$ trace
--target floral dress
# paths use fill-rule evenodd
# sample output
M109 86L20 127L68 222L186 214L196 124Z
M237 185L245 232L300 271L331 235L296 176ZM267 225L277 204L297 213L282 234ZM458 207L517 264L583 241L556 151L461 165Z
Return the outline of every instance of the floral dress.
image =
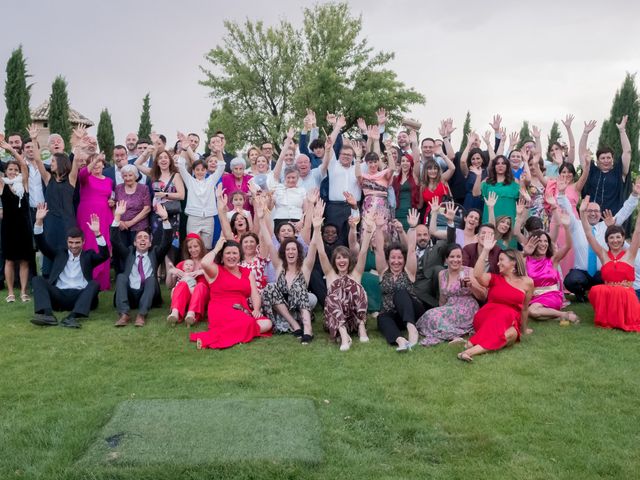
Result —
M362 285L347 275L344 275L335 280L329 287L325 301L324 314L324 323L325 329L329 332L332 339L336 340L338 336L338 329L344 326L348 332L353 332L357 331L359 324L366 322L367 305L368 304L367 295Z
M301 320L301 311L304 310L310 311L310 306L307 285L302 272L298 272L289 286L285 275L286 271L282 270L278 276L276 283L269 284L262 292L262 312L273 322L273 331L277 333L284 333L291 332L291 328L288 322L282 316L278 314L274 308L275 305L284 304L293 316L299 323Z
M419 332L424 338L420 343L424 346L432 346L436 344L469 334L473 329L473 318L479 307L477 300L473 296L470 287L461 287L460 282L456 281L450 286L448 270L442 270L439 274L439 281L440 295L446 299L445 305L428 310L415 324ZM472 274L472 268L463 266L465 274L468 279Z
M536 185L532 182L527 188L527 192L531 199L529 212L529 216L539 217L543 223L543 229L548 232L549 228L549 216L547 211L545 208L545 187L541 185Z

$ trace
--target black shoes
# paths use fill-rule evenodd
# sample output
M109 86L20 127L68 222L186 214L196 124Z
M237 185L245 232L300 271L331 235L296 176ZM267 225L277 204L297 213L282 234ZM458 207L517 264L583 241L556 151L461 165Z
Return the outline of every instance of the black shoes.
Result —
M58 322L54 315L48 314L40 314L36 313L31 321L32 324L39 326L54 326L58 325Z
M81 325L76 318L71 316L67 316L66 318L61 321L60 326L70 328L81 328Z

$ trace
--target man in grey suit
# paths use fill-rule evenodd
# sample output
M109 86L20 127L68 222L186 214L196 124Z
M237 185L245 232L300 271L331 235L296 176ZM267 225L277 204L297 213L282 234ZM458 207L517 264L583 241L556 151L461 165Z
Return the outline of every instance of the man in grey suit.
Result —
M160 244L152 248L152 239L147 231L139 231L136 235L133 245L129 247L124 245L119 227L121 217L126 211L126 202L122 201L117 204L114 214L114 219L110 231L113 255L121 260L124 265L124 271L116 276L114 304L120 317L114 325L122 328L130 323L130 308L138 308L138 313L135 320L135 327L144 327L147 314L152 307L161 305L162 301L157 274L158 265L163 260L171 245L173 235L173 231L165 208L159 203L156 207L156 212L163 223L163 235Z

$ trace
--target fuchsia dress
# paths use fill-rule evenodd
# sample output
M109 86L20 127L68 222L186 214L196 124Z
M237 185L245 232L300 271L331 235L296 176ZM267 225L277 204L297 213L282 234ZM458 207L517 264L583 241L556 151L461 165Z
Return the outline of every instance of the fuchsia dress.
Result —
M529 256L526 259L527 274L534 281L534 292L530 304L537 303L545 307L560 310L563 305L564 297L561 288L561 278L560 274L556 268L554 268L552 259L547 257L537 258Z
M113 219L113 213L108 203L113 191L111 179L107 177L99 178L89 173L86 167L82 167L78 174L80 189L80 201L78 205L76 217L78 226L83 232L85 236L84 250L91 249L98 252L95 234L91 230L87 224L90 220L91 214L97 214L100 220L100 230L111 253L111 247L109 230ZM99 283L101 291L110 290L110 261L105 261L93 269L93 279Z

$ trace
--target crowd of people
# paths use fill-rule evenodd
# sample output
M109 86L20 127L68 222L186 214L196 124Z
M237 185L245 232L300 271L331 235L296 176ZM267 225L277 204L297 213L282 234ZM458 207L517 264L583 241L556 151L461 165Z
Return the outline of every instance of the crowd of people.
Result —
M38 145L38 127L30 126L28 139L16 133L0 138L0 146L11 158L1 164L0 193L2 208L1 246L8 302L29 302L33 288L34 325L77 328L97 305L99 292L114 289L115 327L144 326L152 309L162 306L161 281L169 288L168 325L207 323L208 329L189 334L199 348L225 348L263 336L288 333L305 345L313 341L316 305L323 309L322 324L342 352L352 348L352 337L369 342L367 319L373 317L382 336L400 352L447 342L465 345L457 358L471 362L474 356L511 345L533 332L530 320L556 320L562 325L578 324L579 317L567 307L573 302L591 302L596 326L640 332L640 229L630 225L640 197L640 181L632 182L629 171L631 152L624 116L617 125L623 152L601 147L593 156L586 146L595 121L586 122L576 150L572 115L563 120L569 144L553 143L544 151L539 128L533 127L530 140L506 131L498 114L490 121L491 132L469 133L461 152L452 147L453 120L442 120L438 138L421 138L410 127L393 137L387 132L386 111L379 109L375 126L358 119L357 133L346 135L344 116L327 114L326 121L333 128L321 138L314 111L308 110L299 133L289 128L276 159L272 143L248 147L245 158L228 154L221 130L209 139L205 155L199 153L199 135L178 133L173 147L162 134L141 140L133 133L112 150L113 165L108 164L95 139L81 126L74 129L69 150L59 135L51 134L47 145ZM59 323L53 311L70 312ZM49 150L50 162L43 162L40 151Z

